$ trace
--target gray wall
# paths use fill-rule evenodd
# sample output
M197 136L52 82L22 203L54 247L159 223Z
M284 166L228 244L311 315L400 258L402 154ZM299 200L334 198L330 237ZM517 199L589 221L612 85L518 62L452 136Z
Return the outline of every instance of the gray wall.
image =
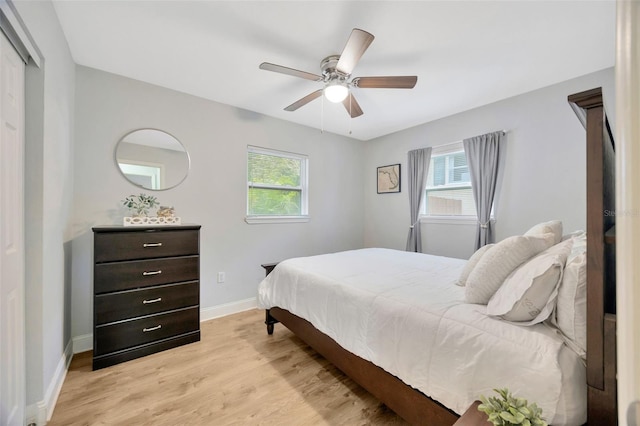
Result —
M40 69L30 63L26 72L26 157L25 174L26 277L25 289L26 307L26 402L29 409L51 403L65 367L65 350L70 350L70 317L69 230L73 185L73 134L75 66L52 4L48 2L14 2L16 9L29 31L44 60Z
M407 152L413 149L450 143L481 134L504 129L507 133L495 209L497 240L524 232L538 222L553 219L562 219L565 230L585 229L586 177L585 131L567 102L567 96L580 91L602 86L608 111L613 115L614 95L614 69L608 69L551 86L376 139L367 144L365 171L369 173L365 182L365 245L401 249L405 247L409 223L409 206L407 188ZM463 258L468 258L473 252L474 226L470 224L454 224L446 220L444 223L430 223L422 225L423 249L426 253ZM376 167L392 163L402 163L402 193L377 195L373 175Z
M186 180L176 188L154 193L162 205L172 205L184 222L201 224L201 306L205 309L255 297L258 284L264 275L261 263L277 261L290 257L359 248L363 245L363 142L319 131L93 69L80 66L76 69L76 131L73 243L73 337L86 335L92 332L92 225L121 224L125 212L119 200L140 190L126 181L115 166L113 152L117 141L126 133L137 128L158 128L166 131L180 140L191 156L191 170ZM244 222L246 207L246 150L248 144L309 155L309 208L311 219L308 223L282 224L248 224ZM226 271L226 283L216 284L217 271Z

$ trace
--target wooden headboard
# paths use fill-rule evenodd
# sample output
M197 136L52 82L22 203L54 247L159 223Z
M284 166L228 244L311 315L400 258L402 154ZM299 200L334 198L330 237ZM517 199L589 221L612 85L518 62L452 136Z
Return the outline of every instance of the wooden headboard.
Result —
M569 96L568 99L586 130L587 177L587 365L588 403L588 421L590 425L617 425L616 368L616 321L615 236L615 144L604 106L601 87Z

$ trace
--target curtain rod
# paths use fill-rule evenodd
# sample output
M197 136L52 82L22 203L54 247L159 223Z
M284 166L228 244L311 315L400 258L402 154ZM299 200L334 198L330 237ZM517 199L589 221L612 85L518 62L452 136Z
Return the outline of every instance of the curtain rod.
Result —
M435 146L432 146L432 148L437 148L450 146L452 145L461 143L464 140L460 140L456 141L444 144L440 144ZM500 130L490 133L500 132L504 135L509 132L506 130L502 129L504 130Z

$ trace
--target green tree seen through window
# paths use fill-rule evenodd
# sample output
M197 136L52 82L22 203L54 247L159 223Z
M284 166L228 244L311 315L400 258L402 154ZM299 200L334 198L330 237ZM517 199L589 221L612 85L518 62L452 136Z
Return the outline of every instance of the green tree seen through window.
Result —
M250 150L248 154L248 215L280 216L303 215L302 193L303 165L304 159L292 156L272 155L262 152L256 152Z

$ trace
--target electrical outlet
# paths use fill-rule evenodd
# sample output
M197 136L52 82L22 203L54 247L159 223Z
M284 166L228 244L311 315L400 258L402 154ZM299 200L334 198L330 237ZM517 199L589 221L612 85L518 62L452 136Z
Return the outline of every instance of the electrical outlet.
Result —
M224 283L225 281L225 272L218 272L217 275L217 282L220 283Z

